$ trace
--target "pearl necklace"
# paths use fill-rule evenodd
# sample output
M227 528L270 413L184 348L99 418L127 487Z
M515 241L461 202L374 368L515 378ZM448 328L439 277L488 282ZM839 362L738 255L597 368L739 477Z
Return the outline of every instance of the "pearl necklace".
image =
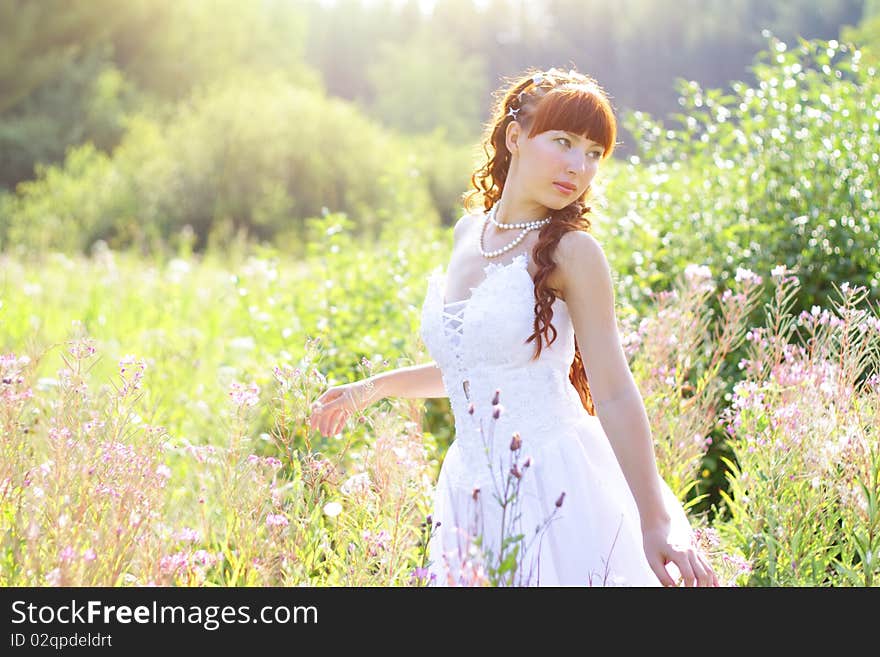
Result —
M517 245L525 236L530 231L543 226L550 222L550 217L543 219L511 224L503 224L496 221L495 216L498 204L496 203L491 209L486 218L479 237L479 248L482 255L487 258L497 257L508 251ZM516 228L524 228L519 236L510 243L498 249L486 252L483 245L485 232L489 222L490 221L501 229Z

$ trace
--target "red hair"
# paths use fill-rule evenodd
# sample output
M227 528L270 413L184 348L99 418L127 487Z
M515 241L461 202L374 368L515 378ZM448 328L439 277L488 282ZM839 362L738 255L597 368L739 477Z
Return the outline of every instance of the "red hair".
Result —
M602 161L612 155L617 133L616 120L608 97L594 79L571 70L565 73L554 68L544 72L531 68L519 77L507 80L510 84L496 93L496 102L482 141L487 160L470 178L475 189L465 195L464 204L467 211L474 211L477 203L482 200L482 209L488 211L501 197L509 169L511 155L506 145L506 128L514 120L521 124L531 138L547 130L563 130L584 136L603 146ZM550 214L551 221L540 229L533 256L538 265L534 288L535 304L534 331L525 342L535 341L536 349L533 359L538 359L545 339L548 346L556 340L557 332L551 322L553 314L552 305L557 297L557 291L548 285L548 278L556 266L552 256L563 233L576 230L591 232L591 222L587 216L592 209L585 204L590 192L589 186L580 197L567 206ZM569 379L577 391L584 407L592 416L596 414L576 336L574 358L569 371Z

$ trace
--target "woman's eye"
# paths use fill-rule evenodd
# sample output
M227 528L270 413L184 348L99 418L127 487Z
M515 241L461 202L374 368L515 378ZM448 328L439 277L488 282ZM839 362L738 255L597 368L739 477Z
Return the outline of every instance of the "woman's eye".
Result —
M568 138L564 137L559 137L555 139L558 142L564 142L566 146L571 147L571 142ZM597 158L601 158L602 152L597 150L593 150L588 152L588 154Z

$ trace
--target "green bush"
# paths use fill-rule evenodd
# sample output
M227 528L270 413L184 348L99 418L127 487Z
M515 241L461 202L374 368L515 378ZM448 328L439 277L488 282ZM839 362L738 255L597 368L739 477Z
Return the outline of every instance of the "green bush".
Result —
M451 189L462 189L468 174L467 149L443 145L436 135L403 140L378 128L349 104L290 84L281 74L263 77L234 77L200 91L181 105L165 126L144 116L130 118L127 135L110 156L103 155L88 144L70 150L63 166L40 167L37 179L21 184L8 216L10 242L37 249L86 250L99 238L119 249L136 243L149 250L186 230L193 230L199 250L213 238L223 241L240 232L262 241L274 240L285 249L303 254L304 218L339 211L356 218L357 233L375 237L390 218L405 214L437 224L437 204L450 218L458 212Z
M705 264L724 278L740 265L766 277L779 263L796 272L803 285L799 302L807 309L829 296L832 281L866 285L875 301L880 295L880 271L877 246L880 235L880 166L880 87L873 68L860 65L860 54L853 46L832 41L801 41L795 49L771 37L769 49L759 54L753 69L757 83L754 87L736 81L730 96L718 89L702 90L697 83L680 81L682 113L674 116L678 127L666 128L644 113L629 113L623 122L635 136L642 152L614 177L626 187L618 194L610 191L610 214L616 221L608 229L607 239L623 261L617 263L633 299L643 298L648 289L668 288L674 276L690 263Z
M24 100L2 114L0 121L0 186L12 190L17 183L32 178L37 164L47 165L57 163L64 159L67 148L90 141L103 150L109 150L117 144L124 134L124 114L141 100L135 89L112 62L110 52L105 49L96 49L79 57L71 58L50 81L43 84Z

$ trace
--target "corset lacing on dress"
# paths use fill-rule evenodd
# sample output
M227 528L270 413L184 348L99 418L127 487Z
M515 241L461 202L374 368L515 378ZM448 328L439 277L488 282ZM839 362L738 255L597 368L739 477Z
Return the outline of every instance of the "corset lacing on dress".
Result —
M459 347L462 338L463 328L463 317L465 308L469 299L463 299L458 301L447 303L443 306L442 314L443 318L443 326L444 332L454 346L457 358L460 362L461 354ZM470 400L469 389L469 383L466 378L462 383L463 390L467 399ZM453 308L453 313L447 310Z

